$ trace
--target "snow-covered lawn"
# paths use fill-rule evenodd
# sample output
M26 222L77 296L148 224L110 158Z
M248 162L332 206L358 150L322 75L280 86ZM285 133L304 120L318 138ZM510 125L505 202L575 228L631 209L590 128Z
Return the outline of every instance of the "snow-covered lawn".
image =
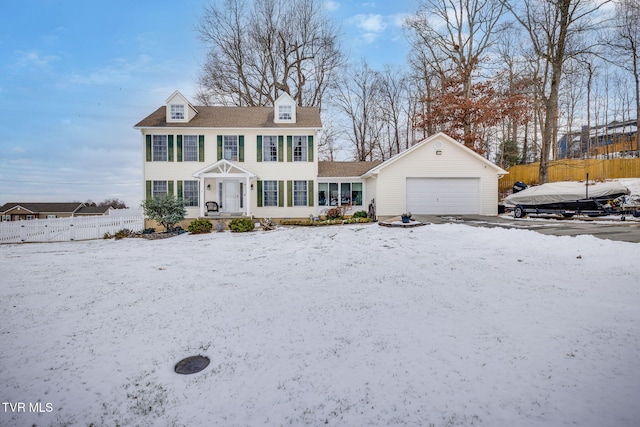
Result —
M268 425L557 426L640 426L640 245L588 237L554 237L523 230L473 228L454 223L405 229L365 225L280 229L266 233L187 235L155 241L136 239L0 246L0 374L0 424L23 426L148 426ZM174 364L185 357L201 354L211 358L211 364L201 373L185 376L174 373ZM11 412L22 402L26 412Z

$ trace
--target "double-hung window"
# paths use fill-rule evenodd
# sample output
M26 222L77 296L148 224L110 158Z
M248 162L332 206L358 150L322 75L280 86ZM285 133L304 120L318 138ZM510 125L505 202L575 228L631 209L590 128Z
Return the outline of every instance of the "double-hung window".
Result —
M152 150L153 154L152 161L168 161L168 156L167 135L153 135Z
M306 179L301 181L293 181L293 206L307 206L308 202L307 191L307 183Z
M168 185L167 181L153 181L152 190L152 197L156 197L166 195L168 194Z
M183 135L183 161L198 161L198 141L196 135Z
M263 182L263 206L278 206L278 182L275 180L267 180Z
M199 195L198 186L198 181L194 180L184 181L183 186L183 198L185 202L186 206L195 207L199 206L198 199Z
M350 204L356 206L362 206L363 190L363 186L362 182L344 182L340 183L318 183L318 202L320 206L331 206L346 205Z
M263 161L272 162L277 162L278 158L278 149L277 136L262 136L263 146Z
M171 104L170 107L171 115L171 119L174 120L184 120L184 107L186 107L182 104Z
M307 136L293 136L293 161L302 161L307 162Z
M278 119L281 120L285 120L289 121L292 120L292 106L290 105L280 105L278 108Z
M225 135L223 139L223 158L227 160L234 161L238 161L238 136L231 136Z

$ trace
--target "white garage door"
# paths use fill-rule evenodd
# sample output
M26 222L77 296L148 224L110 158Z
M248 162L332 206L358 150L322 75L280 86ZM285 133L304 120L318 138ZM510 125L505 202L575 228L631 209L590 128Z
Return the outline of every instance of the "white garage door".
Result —
M413 214L480 214L480 178L406 178L406 196L407 210Z

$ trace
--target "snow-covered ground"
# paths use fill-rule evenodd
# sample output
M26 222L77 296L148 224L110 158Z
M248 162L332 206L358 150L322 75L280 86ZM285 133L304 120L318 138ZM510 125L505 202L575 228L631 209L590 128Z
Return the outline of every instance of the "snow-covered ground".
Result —
M455 223L404 229L365 225L279 229L269 232L186 235L155 241L136 239L0 246L0 424L10 426L210 426L279 425L546 426L640 426L640 292L639 245L598 239L590 236L555 237L524 230L474 228ZM184 376L173 372L176 362L190 355L206 355L212 363L200 373Z

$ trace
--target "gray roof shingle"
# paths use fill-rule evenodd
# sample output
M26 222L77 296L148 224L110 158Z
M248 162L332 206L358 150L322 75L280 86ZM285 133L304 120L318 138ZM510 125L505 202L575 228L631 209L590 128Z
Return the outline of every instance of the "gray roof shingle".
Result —
M318 177L351 177L360 176L381 163L381 161L362 161L340 162L318 161Z
M83 205L79 202L73 202L69 203L65 202L33 202L35 203L27 202L21 203L13 202L11 203L7 203L0 207L0 212L6 212L18 206L20 206L25 209L34 213L73 213Z
M136 128L155 127L214 128L322 128L319 109L314 107L296 107L296 123L274 123L274 107L236 107L214 106L196 106L198 114L187 123L166 123L166 106L162 106L150 115L135 125Z

